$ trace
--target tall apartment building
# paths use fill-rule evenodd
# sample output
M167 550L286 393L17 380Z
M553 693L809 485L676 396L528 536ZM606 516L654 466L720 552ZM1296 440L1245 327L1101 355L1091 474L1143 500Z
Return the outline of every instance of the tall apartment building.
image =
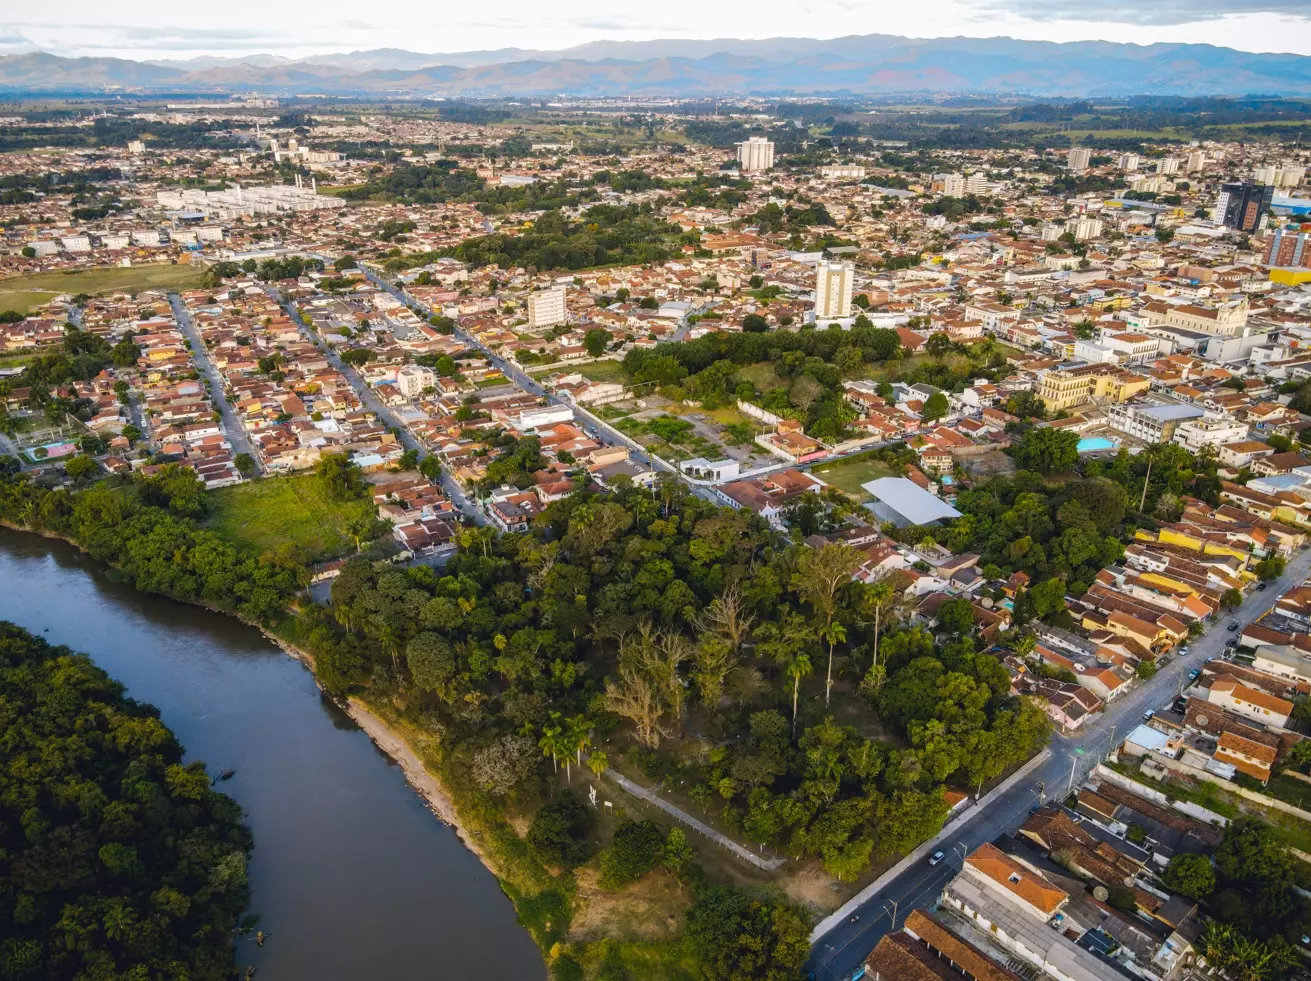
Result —
M957 198L965 194L965 177L957 173L934 173L933 178L933 184L940 185L943 190L943 194L947 194L951 198Z
M1072 171L1082 171L1088 169L1091 160L1092 152L1089 148L1073 147L1068 151L1067 160L1068 168Z
M1261 220L1270 206L1274 189L1273 185L1242 181L1222 184L1215 208L1215 220L1229 227L1248 233L1255 232L1260 226Z
M933 180L935 184L940 184L944 195L955 197L963 196L966 192L966 180L963 175L956 173L934 174Z
M1204 170L1207 160L1204 152L1197 150L1189 153L1186 158L1185 163L1185 169L1187 173L1195 173Z
M1124 172L1132 172L1137 170L1140 164L1140 158L1138 154L1127 152L1121 155L1118 162L1118 168Z
M845 319L852 315L852 299L854 283L854 264L847 262L821 262L816 266L815 316L817 321Z
M763 137L750 137L749 139L737 144L737 156L740 170L745 173L763 172L773 168L775 148L773 142Z
M1171 156L1158 159L1156 166L1156 174L1165 175L1178 173L1180 166L1180 160L1176 157Z
M558 287L528 294L528 324L531 329L537 329L560 325L566 323L566 312L565 297L566 291L562 288Z
M1253 178L1256 183L1268 185L1272 187L1289 188L1297 187L1303 182L1305 175L1305 167L1288 162L1281 165L1270 164L1255 168Z
M1278 228L1271 235L1264 256L1264 264L1273 267L1294 267L1311 268L1311 234L1294 229Z
M1068 219L1064 227L1065 231L1072 233L1077 241L1086 241L1100 237L1104 230L1104 224L1101 219L1085 216Z
M965 180L965 190L967 194L980 194L987 193L988 189L988 183L986 174L980 171L976 171L968 176Z

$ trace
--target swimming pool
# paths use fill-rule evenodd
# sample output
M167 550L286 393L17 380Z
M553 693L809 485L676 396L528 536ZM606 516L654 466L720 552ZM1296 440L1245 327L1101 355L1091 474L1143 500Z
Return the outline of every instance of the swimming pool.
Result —
M1116 445L1113 441L1104 437L1091 437L1079 440L1077 446L1077 451L1082 454L1092 452L1115 449Z

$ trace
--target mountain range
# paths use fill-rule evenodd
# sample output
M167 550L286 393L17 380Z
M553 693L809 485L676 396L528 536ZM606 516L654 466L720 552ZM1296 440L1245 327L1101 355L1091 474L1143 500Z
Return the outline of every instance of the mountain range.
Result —
M1311 95L1311 57L1294 54L1264 54L1200 44L1130 44L1096 41L1057 43L996 37L916 39L879 34L825 39L798 38L689 40L599 41L555 51L508 49L435 54L379 49L292 59L264 53L233 58L206 57L179 61L135 61L108 57L68 58L44 52L0 56L0 92L160 92L300 94L443 97L588 96L694 96L931 93L954 94L1021 94L1049 97L1246 94Z

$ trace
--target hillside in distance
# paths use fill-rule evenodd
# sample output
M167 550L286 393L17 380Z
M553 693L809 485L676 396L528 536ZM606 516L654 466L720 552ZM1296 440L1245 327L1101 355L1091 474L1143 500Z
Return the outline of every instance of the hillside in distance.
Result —
M1294 54L1258 54L1196 43L1139 45L1096 41L1056 43L998 37L913 39L886 34L825 39L598 41L554 52L517 49L439 54L384 49L291 59L272 55L147 62L110 58L62 58L45 52L0 57L0 92L118 91L317 93L393 96L711 96L715 95L944 93L949 94L1026 94L1035 96L1228 95L1248 94L1311 95L1311 57Z

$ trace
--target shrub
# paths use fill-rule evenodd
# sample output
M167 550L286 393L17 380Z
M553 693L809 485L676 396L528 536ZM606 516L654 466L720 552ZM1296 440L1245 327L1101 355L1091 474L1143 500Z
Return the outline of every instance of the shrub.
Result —
M617 889L639 880L654 868L663 858L664 838L656 824L645 821L624 821L616 828L611 846L602 854L601 863L600 885L607 889Z
M595 821L593 812L574 791L566 789L558 797L539 808L527 833L526 839L544 862L563 867L573 867L587 860L592 853L594 844L590 837Z

